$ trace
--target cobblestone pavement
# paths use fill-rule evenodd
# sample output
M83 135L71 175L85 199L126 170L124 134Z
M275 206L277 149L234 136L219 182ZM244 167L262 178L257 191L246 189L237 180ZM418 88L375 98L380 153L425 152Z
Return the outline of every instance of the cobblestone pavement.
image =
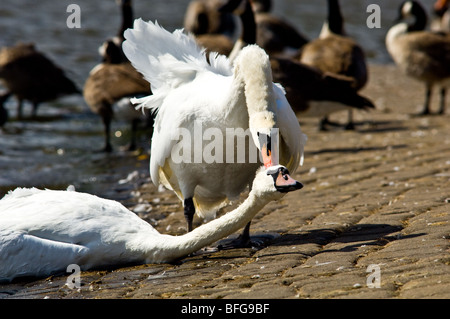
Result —
M403 76L392 66L371 66L369 86L362 92L376 102L377 110L370 112L355 112L356 131L348 131L338 128L323 133L317 130L318 120L301 120L302 128L309 136L304 166L293 176L305 185L302 190L288 194L281 201L270 203L253 220L251 232L277 234L268 246L262 249L237 249L188 257L175 264L144 265L81 273L81 289L69 289L65 284L67 277L63 276L37 280L26 280L0 286L0 298L450 298L450 115L412 116L420 110L424 97L424 86ZM160 232L178 234L185 233L182 207L173 194L146 183L134 192L135 200L127 202L128 206L140 207L140 216L152 223ZM334 115L332 119L345 122L346 112ZM437 92L433 101L437 108ZM136 206L138 196L142 201Z

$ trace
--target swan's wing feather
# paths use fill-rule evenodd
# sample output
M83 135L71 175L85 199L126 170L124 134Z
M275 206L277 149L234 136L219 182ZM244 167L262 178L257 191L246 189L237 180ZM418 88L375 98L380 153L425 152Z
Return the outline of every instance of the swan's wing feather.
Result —
M24 232L3 230L0 229L0 281L9 281L20 276L46 276L53 273L56 270L62 270L67 268L71 264L77 264L84 255L88 252L88 248L75 244L62 242L51 240L28 234Z
M184 34L182 29L175 30L172 34L156 23L149 22L145 22L141 19L136 19L133 28L125 31L124 35L126 39L123 44L123 49L125 54L135 68L144 75L147 81L151 83L153 94L152 96L132 100L133 103L140 103L142 106L152 108L159 108L170 91L182 85L191 82L201 72L211 72L217 74L228 76L232 74L232 69L227 57L216 54L210 54L208 63L204 50L198 46L193 36Z
M137 228L146 233L157 232L152 227L118 202L98 197L94 195L72 191L67 191L27 189L19 189L0 199L0 230L12 230L51 240L68 243L76 243L88 247L101 238L102 242L107 242L113 238L117 239L117 234L128 233L134 233Z

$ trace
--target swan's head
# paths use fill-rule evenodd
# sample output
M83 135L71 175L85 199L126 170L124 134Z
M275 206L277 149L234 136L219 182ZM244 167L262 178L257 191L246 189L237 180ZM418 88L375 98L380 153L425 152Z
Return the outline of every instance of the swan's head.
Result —
M257 172L252 187L252 192L255 192L257 197L267 197L271 199L276 199L282 197L285 193L296 190L300 189L304 186L299 182L290 177L288 169L286 167L279 165L275 165L277 166L272 166L267 169L265 167L261 167Z
M273 81L270 60L268 55L263 49L256 45L249 45L242 49L235 62L235 76L241 76L245 84L245 96L249 119L249 126L255 145L260 149L263 160L266 167L274 166L279 164L278 160L275 153L278 147L277 141L272 135L273 131L277 131L276 127L277 119L277 107L273 85ZM269 146L272 146L271 151Z

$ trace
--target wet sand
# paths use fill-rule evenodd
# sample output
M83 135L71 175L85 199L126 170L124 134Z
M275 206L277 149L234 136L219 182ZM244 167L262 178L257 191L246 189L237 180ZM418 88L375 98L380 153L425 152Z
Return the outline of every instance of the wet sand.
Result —
M445 116L412 116L420 111L424 98L424 87L400 73L393 65L371 65L369 85L362 92L376 103L377 109L371 112L355 112L356 131L348 131L338 128L328 132L319 132L317 119L301 120L302 128L309 138L304 164L293 177L305 184L303 189L285 196L281 201L268 204L253 220L252 232L277 234L267 247L260 249L235 249L185 258L174 264L150 264L81 273L81 289L71 289L65 286L67 276L58 276L37 280L23 280L0 286L0 298L209 298L450 298L450 116L450 105ZM130 189L131 198L123 202L163 233L180 234L186 232L181 203L170 191L159 189L150 183L136 183L134 189ZM331 117L345 124L347 113L342 112ZM438 92L433 95L433 110L438 108Z

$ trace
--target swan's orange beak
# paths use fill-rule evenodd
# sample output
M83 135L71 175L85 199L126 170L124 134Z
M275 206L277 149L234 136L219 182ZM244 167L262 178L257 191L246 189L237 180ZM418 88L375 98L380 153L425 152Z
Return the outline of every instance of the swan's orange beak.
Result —
M302 188L303 184L297 181L290 177L289 172L284 166L278 166L267 169L267 174L271 174L274 180L274 185L277 191L284 193L297 190Z
M278 157L278 143L277 136L268 135L263 133L258 132L258 136L259 140L261 153L264 165L266 169L272 166L275 166L279 164Z

